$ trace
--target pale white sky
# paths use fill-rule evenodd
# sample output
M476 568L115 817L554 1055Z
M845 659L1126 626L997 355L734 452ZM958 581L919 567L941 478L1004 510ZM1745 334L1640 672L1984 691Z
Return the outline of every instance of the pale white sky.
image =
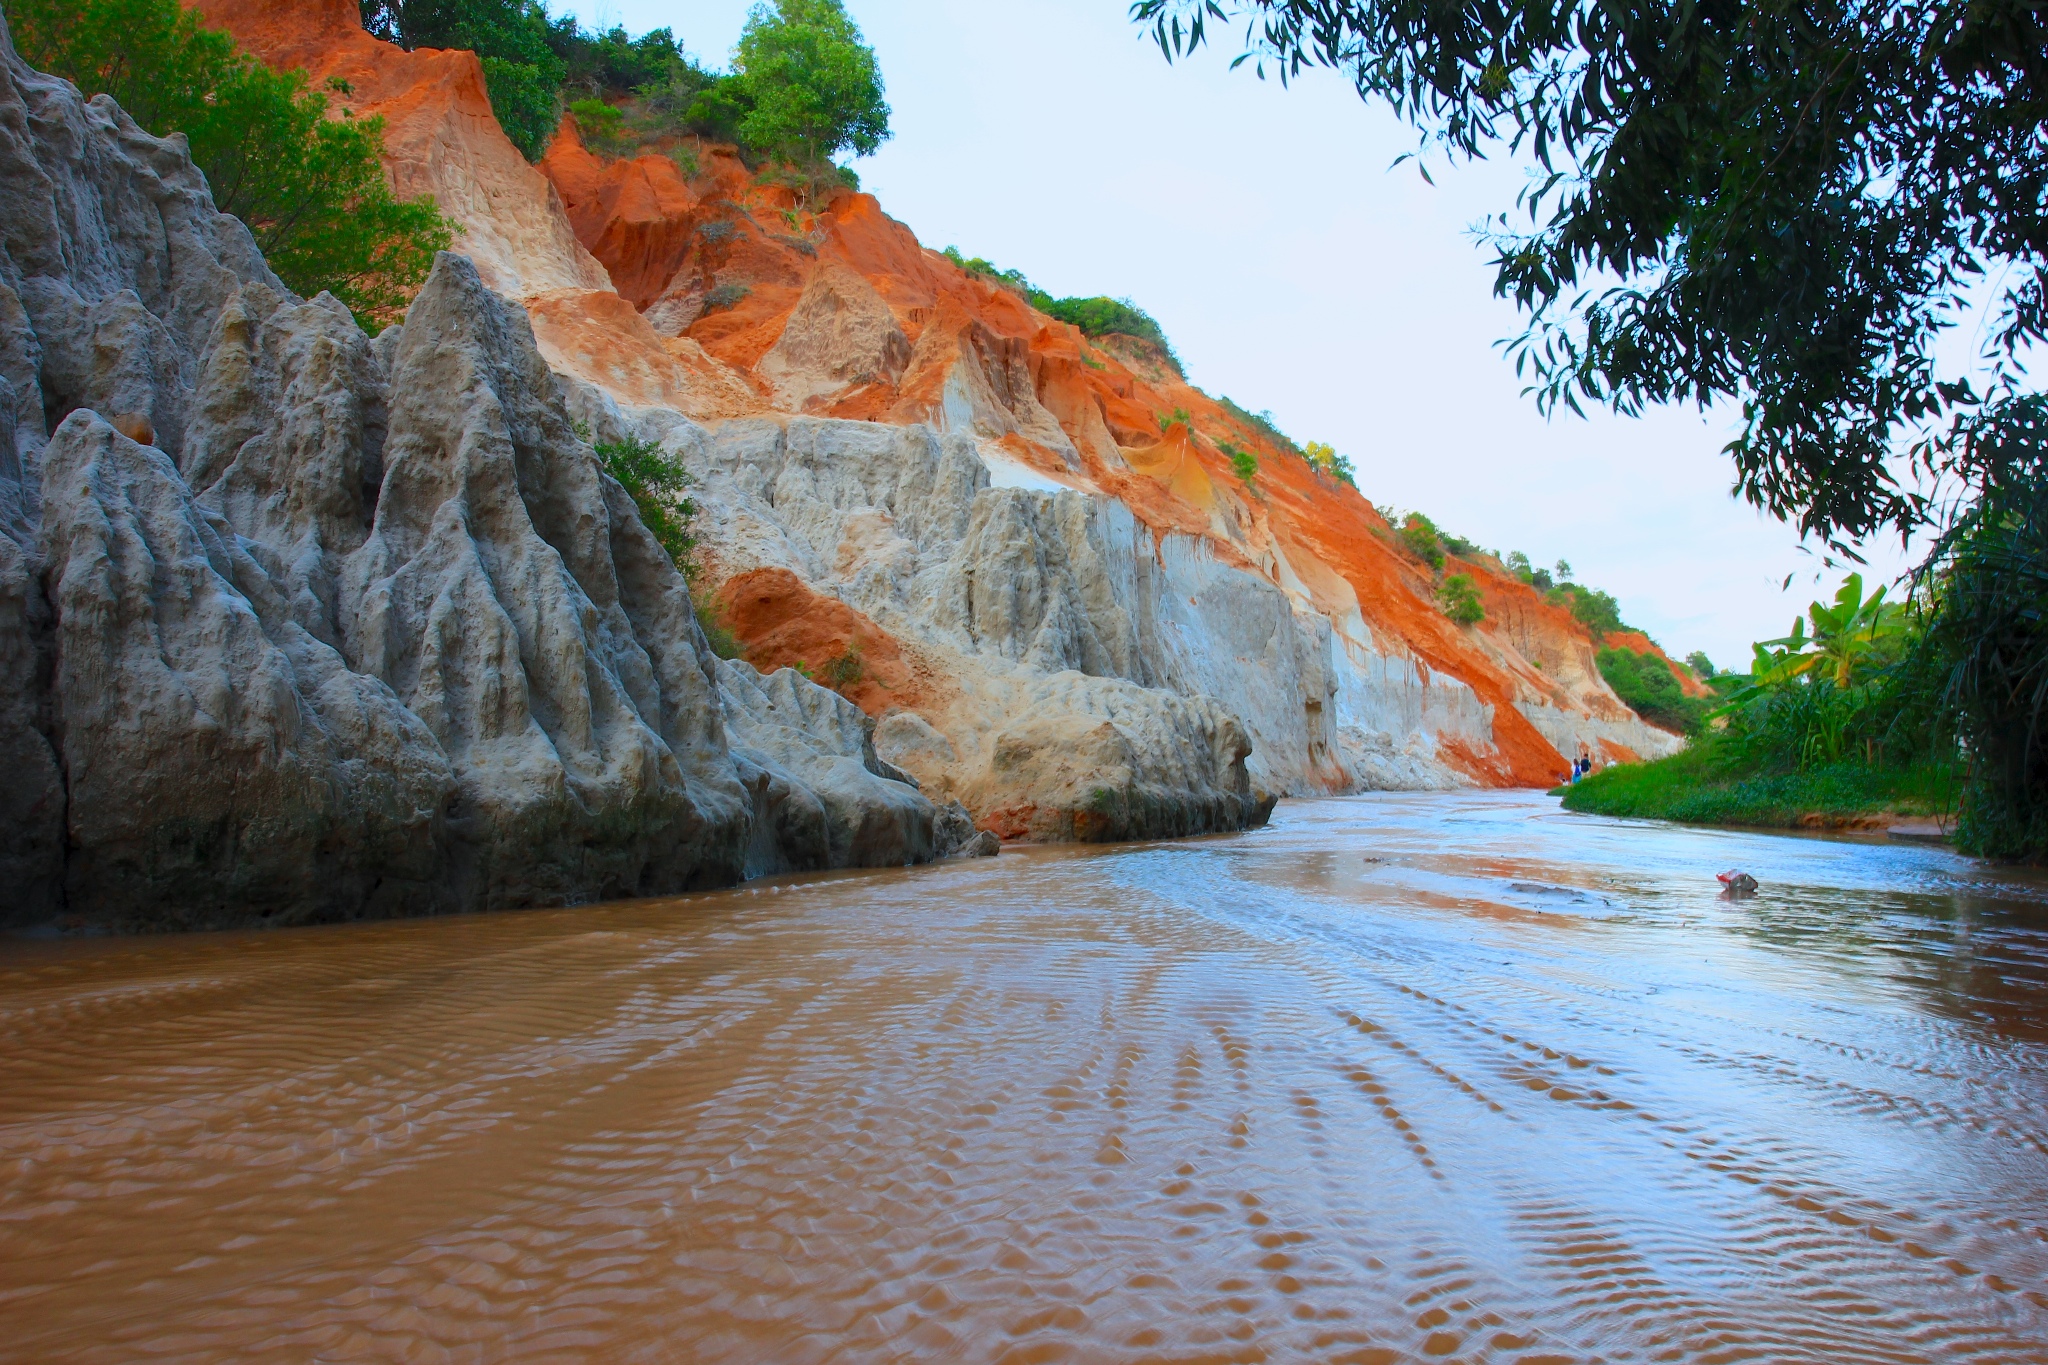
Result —
M895 135L877 156L855 163L866 188L932 248L956 243L1057 293L1127 295L1160 319L1198 387L1272 413L1296 440L1324 439L1353 457L1361 490L1375 502L1425 511L1447 529L1500 551L1521 549L1542 565L1565 559L1675 655L1704 648L1720 667L1746 667L1750 640L1781 634L1806 603L1838 581L1786 526L1729 497L1728 417L1667 410L1644 419L1541 417L1495 342L1520 330L1514 307L1491 296L1492 270L1470 227L1511 204L1523 171L1508 164L1433 165L1434 187L1393 159L1414 145L1413 134L1326 72L1287 88L1227 69L1226 52L1171 68L1127 20L1124 0L847 0L883 64ZM637 33L667 25L697 56L723 66L740 31L748 0L550 0L551 10ZM1893 540L1865 548L1877 577L1890 578L1910 562Z

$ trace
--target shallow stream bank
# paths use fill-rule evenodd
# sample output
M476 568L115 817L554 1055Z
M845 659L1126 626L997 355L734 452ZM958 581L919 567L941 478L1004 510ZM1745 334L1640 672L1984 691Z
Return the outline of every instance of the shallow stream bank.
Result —
M2048 885L1931 848L1663 827L1567 815L1536 794L1464 794L1283 802L1269 830L1175 844L1026 850L912 871L817 874L666 902L257 933L0 945L0 1362L198 1359L685 1361L977 1360L2048 1361ZM1720 901L1712 873L1738 865L1763 883L1754 901Z

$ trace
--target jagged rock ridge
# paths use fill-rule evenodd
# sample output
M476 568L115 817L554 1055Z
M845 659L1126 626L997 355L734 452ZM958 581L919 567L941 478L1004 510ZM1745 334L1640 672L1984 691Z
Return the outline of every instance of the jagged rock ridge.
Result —
M0 543L0 755L10 777L0 798L0 922L98 927L190 927L568 903L726 882L748 871L928 860L973 836L963 810L940 808L875 755L859 711L792 673L743 679L706 649L683 580L574 428L524 312L488 289L468 259L444 254L401 326L370 340L333 299L297 300L267 270L242 224L216 212L180 141L150 138L111 103L27 70L0 21ZM775 724L748 713L750 686ZM729 747L728 718L753 726Z

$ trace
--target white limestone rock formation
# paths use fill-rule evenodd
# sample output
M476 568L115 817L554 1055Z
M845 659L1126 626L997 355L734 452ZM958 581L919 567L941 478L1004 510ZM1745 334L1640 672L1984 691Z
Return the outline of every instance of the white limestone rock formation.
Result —
M352 671L337 651L293 621L287 599L219 513L196 504L168 456L118 433L97 414L83 408L66 417L47 448L41 549L56 627L54 698L69 794L68 905L79 913L120 924L189 927L256 919L328 918L444 909L440 865L447 850L442 813L454 787L448 765L429 731L380 682Z
M1372 630L1354 603L1340 619L1305 604L1283 563L1277 581L1220 558L1213 540L1189 534L1154 535L1122 501L1029 476L985 435L815 417L761 416L700 425L659 406L622 409L605 394L580 383L573 403L592 420L661 440L695 472L710 556L727 579L765 569L788 570L815 592L845 602L956 685L939 698L882 718L876 741L885 758L915 773L930 792L959 796L1009 838L1143 837L1256 824L1265 793L1436 789L1475 784L1466 763L1495 749L1495 704ZM1679 745L1615 704L1613 717L1585 716L1531 703L1517 709L1556 745L1607 737L1654 756Z
M216 212L180 141L161 142L144 134L107 99L84 102L68 84L35 75L16 58L0 16L0 406L0 742L7 780L0 784L0 923L44 919L64 906L69 809L59 739L66 726L51 685L58 663L56 624L44 586L42 467L51 431L73 410L89 406L130 432L178 448L197 355L222 300L244 279L272 279L245 228Z
M696 621L679 574L571 428L523 313L485 288L466 259L443 255L391 347L390 412L380 495L365 540L341 565L339 627L355 666L387 682L434 733L455 771L485 903L505 905L644 893L730 876L746 813L728 762Z
M571 424L524 312L489 290L465 257L441 256L405 323L371 342L332 298L298 301L267 270L241 224L216 212L180 141L149 138L116 108L22 66L0 25L0 435L0 893L0 926L56 921L75 929L196 927L556 904L680 890L740 877L756 835L760 767L729 752L722 689L680 574ZM838 697L792 677L774 698L787 800L826 812L816 839L776 845L779 868L917 861L962 838L929 800L877 762L856 777L837 762L849 741Z
M912 776L880 759L872 741L871 724L854 704L785 667L765 676L744 661L719 660L717 670L723 716L736 765L756 800L756 821L746 871L749 876L815 866L899 866L951 855L975 834L971 818L954 802L942 819Z
M1052 839L1147 838L1240 829L1262 822L1273 802L1246 764L1255 744L1238 718L1187 683L1204 642L1169 638L1177 584L1158 574L1151 539L1120 504L1080 495L995 486L972 438L930 429L811 418L730 420L709 431L661 409L624 414L602 395L586 388L576 401L602 427L624 423L676 450L702 479L696 492L712 554L729 576L760 568L786 569L854 607L960 685L928 712L884 715L875 735L881 757L915 775L934 796L962 799L982 822L1009 837ZM1277 592L1260 606L1291 620ZM1293 634L1282 631L1273 647L1294 650ZM1241 603L1215 604L1234 621Z

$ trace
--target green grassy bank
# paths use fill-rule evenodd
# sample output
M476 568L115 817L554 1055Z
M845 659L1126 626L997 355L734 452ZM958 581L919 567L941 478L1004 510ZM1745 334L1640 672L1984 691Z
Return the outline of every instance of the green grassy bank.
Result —
M1848 764L1775 772L1746 769L1708 745L1696 745L1674 756L1652 762L1611 767L1560 791L1565 809L1578 812L1706 824L1791 828L1850 828L1881 823L1884 816L1938 815L1955 807L1955 780L1945 766L1882 767Z

